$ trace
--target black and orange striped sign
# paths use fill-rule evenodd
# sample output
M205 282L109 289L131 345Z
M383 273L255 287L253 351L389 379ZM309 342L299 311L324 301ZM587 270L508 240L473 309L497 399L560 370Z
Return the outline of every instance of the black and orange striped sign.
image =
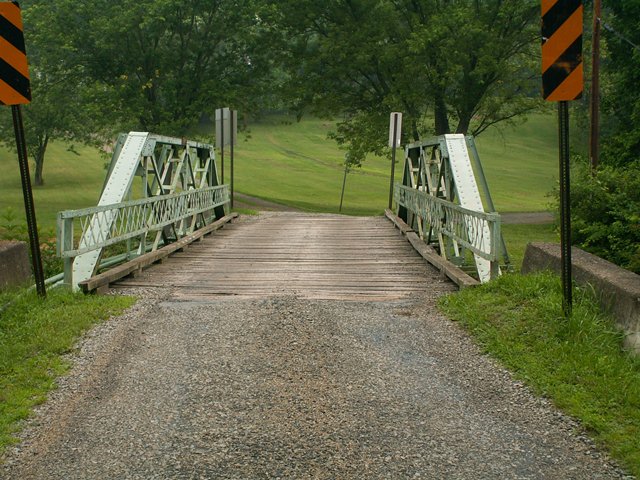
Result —
M9 105L28 104L31 100L31 92L29 75L23 31L23 26L20 7L18 2L1 2L0 7L0 104Z
M567 101L579 99L582 95L583 89L583 61L582 54L583 6L581 0L542 0L542 60L543 94L544 99L550 101Z

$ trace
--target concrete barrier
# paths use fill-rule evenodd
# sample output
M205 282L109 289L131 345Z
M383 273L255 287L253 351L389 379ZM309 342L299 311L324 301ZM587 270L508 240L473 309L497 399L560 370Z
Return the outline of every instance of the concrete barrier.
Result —
M602 308L613 315L617 324L625 333L624 347L640 356L640 276L603 259L573 246L572 251L572 271L574 280L580 285L591 285L598 296ZM522 267L522 273L528 273L545 270L550 270L560 274L560 245L548 243L530 243L527 247Z
M24 242L10 241L0 241L0 289L13 286L19 286L27 284L30 280L31 274L30 262L29 261L27 246Z

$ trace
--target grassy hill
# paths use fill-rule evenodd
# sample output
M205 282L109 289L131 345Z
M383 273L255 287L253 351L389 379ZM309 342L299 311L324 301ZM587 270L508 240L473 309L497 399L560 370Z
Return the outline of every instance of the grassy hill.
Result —
M43 174L45 184L34 189L34 202L36 206L38 225L45 230L55 229L56 216L58 211L94 206L98 201L106 172L104 167L106 160L96 149L77 145L71 150L68 144L60 142L51 142L47 152ZM0 148L0 168L3 173L0 177L0 216L6 216L7 209L11 209L20 223L24 223L24 208L19 167L16 153L5 148ZM0 217L0 226L7 221ZM31 162L31 171L33 179L33 166Z
M286 116L272 116L249 126L249 134L241 134L236 151L235 174L237 191L307 210L337 213L343 176L343 153L326 134L334 128L333 122L307 118L298 124ZM545 115L533 115L523 125L490 130L477 139L478 148L498 211L540 211L546 208L546 193L552 189L556 176L557 154L554 117ZM106 159L93 149L79 145L71 151L65 143L53 142L49 147L44 172L45 186L33 189L39 223L45 230L55 228L56 213L61 210L88 207L96 204L104 180ZM370 156L361 168L348 175L343 214L380 214L387 205L390 159ZM4 173L0 178L0 215L4 215L10 207L19 219L23 218L22 194L16 153L0 148L0 167ZM230 172L227 153L225 170L227 182ZM399 176L402 166L400 162L396 170Z
M287 117L271 117L250 126L250 139L240 139L236 152L235 177L237 191L305 209L328 212L337 212L342 182L344 152L338 149L333 142L326 139L327 134L335 126L330 122L314 119L307 119L299 123L286 123ZM553 187L556 177L557 154L556 131L553 117L535 114L524 125L489 130L477 139L478 149L498 211L544 211L548 202L546 195ZM390 159L369 156L361 169L354 170L348 177L343 213L352 214L380 214L387 205ZM397 178L401 173L402 165L400 161L396 172ZM229 169L228 164L226 168L227 180Z

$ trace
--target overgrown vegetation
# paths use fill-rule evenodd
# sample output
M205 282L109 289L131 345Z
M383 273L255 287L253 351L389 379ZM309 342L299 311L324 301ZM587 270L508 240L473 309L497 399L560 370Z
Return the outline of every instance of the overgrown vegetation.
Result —
M46 300L39 298L34 291L16 291L0 293L0 453L10 444L15 441L13 437L20 427L20 421L28 417L33 407L43 402L49 391L55 388L55 378L67 370L70 362L61 355L69 353L80 334L95 324L121 312L134 303L134 298L119 296L87 296L56 289L48 292Z
M63 263L61 258L57 257L56 252L56 236L53 230L49 229L47 230L39 230L38 235L40 242L40 248L45 278L49 278L63 271ZM13 209L9 207L0 213L0 240L10 240L21 241L29 244L29 237L25 222Z
M497 358L514 372L515 376L526 381L536 393L547 396L559 407L569 414L581 420L599 444L604 446L636 476L640 475L640 361L621 350L622 335L614 326L612 319L601 313L592 292L582 289L576 291L573 315L567 320L562 317L562 296L559 278L550 274L531 275L506 275L488 284L445 297L440 304L441 309L451 318L459 322L472 333L485 351Z
M618 168L608 165L601 166L593 176L584 163L575 164L573 170L571 206L572 210L572 241L588 251L636 273L640 273L640 160L628 165L624 168Z

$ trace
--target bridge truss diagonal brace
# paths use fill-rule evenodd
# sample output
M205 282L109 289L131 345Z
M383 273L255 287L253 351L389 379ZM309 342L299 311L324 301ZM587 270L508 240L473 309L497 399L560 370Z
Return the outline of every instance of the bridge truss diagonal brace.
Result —
M150 134L146 132L130 132L121 148L105 183L98 205L102 206L121 203L129 193L143 151ZM73 261L72 273L74 289L78 282L89 278L93 275L102 253L102 249L97 249L77 256ZM83 234L80 244L81 248L92 243L99 243L95 240L108 238L114 220L113 216L100 217L95 216Z
M475 267L479 280L483 283L500 275L499 258L503 257L507 265L510 264L500 229L500 217L495 210L473 139L460 134L450 134L424 140L405 146L405 161L403 183L396 188L397 215L412 228L423 242L437 246L442 257L459 265L465 265L466 251L473 253ZM484 208L483 199L487 202L489 213Z
M453 134L449 135L445 135L445 139L449 156L449 165L454 182L457 196L462 207L479 212L484 212L484 208L478 187L476 181L467 147L465 136L461 134ZM482 283L489 281L491 274L491 265L489 261L475 254L474 255L477 269L479 277ZM490 251L489 239L491 235L488 224L483 224L483 234L480 239L481 244L480 247L483 251ZM472 228L468 221L468 229Z

